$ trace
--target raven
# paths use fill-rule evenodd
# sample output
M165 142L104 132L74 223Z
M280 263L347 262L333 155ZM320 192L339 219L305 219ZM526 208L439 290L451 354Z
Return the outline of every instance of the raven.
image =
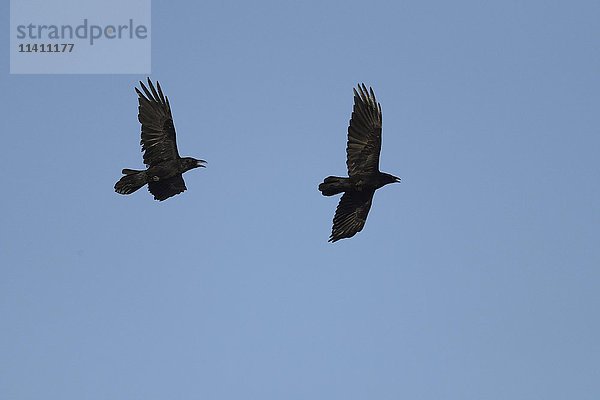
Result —
M139 103L138 119L141 124L141 142L144 162L147 166L147 170L122 169L124 176L115 184L114 188L117 193L124 194L130 194L136 191L147 183L149 192L154 195L155 200L162 201L186 190L182 174L187 171L199 167L205 167L206 161L195 159L191 157L180 157L177 149L175 129L168 98L164 95L157 80L157 90L148 77L149 90L141 81L139 82L144 93L135 88Z
M358 92L354 88L354 106L348 129L347 149L347 167L349 177L328 176L318 188L324 196L331 196L340 193L344 193L337 207L333 221L332 233L328 241L335 242L341 239L352 237L363 229L376 190L389 183L400 182L400 178L379 171L379 157L381 149L382 116L381 107L377 102L372 87L368 93L364 84L358 86Z

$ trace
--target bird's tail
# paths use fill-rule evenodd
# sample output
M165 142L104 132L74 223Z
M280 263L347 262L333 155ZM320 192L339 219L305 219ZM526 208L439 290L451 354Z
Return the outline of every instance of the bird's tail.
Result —
M146 178L146 171L141 171L129 169L123 169L122 172L124 175L114 186L115 191L120 194L130 194L136 191L142 187L147 183Z
M348 178L340 177L330 176L325 178L323 183L320 184L318 188L324 196L332 196L348 190Z

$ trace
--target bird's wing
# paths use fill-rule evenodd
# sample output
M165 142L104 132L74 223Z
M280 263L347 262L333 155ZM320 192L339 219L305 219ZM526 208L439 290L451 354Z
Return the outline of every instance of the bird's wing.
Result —
M157 84L157 91L148 77L148 82L150 90L140 81L141 87L144 93L135 88L138 95L139 107L138 118L141 125L141 139L142 151L144 151L144 163L149 166L154 166L164 161L178 159L179 157L176 141L176 135L169 103L168 98L164 96L158 81Z
M348 130L347 151L347 167L349 176L365 173L379 172L379 157L381 149L382 116L380 104L376 100L372 87L368 93L364 84L358 86L358 92L354 88L354 106Z
M333 226L331 235L328 241L333 242L345 238L350 238L362 230L365 224L372 202L374 191L367 191L361 192L355 191L344 193L337 207L333 222Z
M148 183L148 189L150 193L154 195L154 199L161 201L176 195L186 190L185 183L181 174L179 174L170 178L158 181L152 181Z

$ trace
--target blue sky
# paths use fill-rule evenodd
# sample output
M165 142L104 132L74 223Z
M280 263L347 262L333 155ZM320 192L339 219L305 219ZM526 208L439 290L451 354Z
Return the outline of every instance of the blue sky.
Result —
M0 399L41 399L421 399L598 399L600 395L600 248L600 161L599 2L502 1L304 2L152 2L152 79L158 79L171 101L181 154L207 159L209 168L186 173L187 192L159 204L144 189L126 198L112 192L121 169L142 167L135 86L142 75L8 75L8 40L1 42L2 182L0 237ZM352 239L327 244L337 198L322 198L316 187L325 175L344 175L346 131L352 107L352 88L360 81L373 87L384 112L381 169L403 179L377 192L365 229ZM0 19L8 27L8 3Z

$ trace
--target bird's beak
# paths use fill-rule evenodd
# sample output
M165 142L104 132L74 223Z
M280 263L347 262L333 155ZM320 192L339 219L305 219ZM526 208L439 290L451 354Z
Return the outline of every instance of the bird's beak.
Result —
M393 182L398 183L402 180L398 177L395 177L394 175L394 177L395 181Z
M206 164L206 161L204 160L196 160L197 164L196 166L199 167L205 167L207 166L203 164Z

